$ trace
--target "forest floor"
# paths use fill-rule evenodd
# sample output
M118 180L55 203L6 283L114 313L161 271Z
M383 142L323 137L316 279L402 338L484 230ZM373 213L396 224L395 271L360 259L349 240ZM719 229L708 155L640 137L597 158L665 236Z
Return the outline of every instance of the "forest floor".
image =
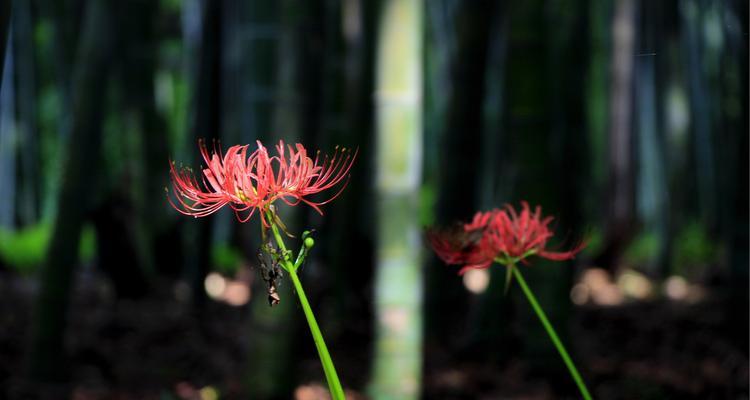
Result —
M212 399L217 392L221 399L246 399L243 380L248 346L249 313L247 307L234 307L209 301L202 313L196 313L190 304L176 300L172 291L140 300L115 300L112 291L103 279L89 273L79 275L71 307L69 330L65 342L69 365L65 375L69 385L32 385L23 379L25 350L30 332L35 280L3 272L0 281L0 399L50 399L71 398L76 400L125 399ZM706 301L691 305L660 300L605 307L586 306L577 308L572 326L572 346L595 397L605 399L748 399L748 351L733 344L726 327L733 310L724 309L709 297ZM516 359L497 365L484 362L436 363L426 366L423 391L425 399L539 399L576 398L575 387L568 383L550 382L521 359ZM296 395L298 400L314 400L322 397L321 378L313 352L299 362ZM346 355L356 354L362 340L339 342L337 364L344 375L368 371L359 364L363 361ZM353 382L362 391L367 377L361 376ZM426 351L438 353L450 351L427 346ZM365 397L352 390L349 397L356 399ZM429 359L449 359L438 354Z

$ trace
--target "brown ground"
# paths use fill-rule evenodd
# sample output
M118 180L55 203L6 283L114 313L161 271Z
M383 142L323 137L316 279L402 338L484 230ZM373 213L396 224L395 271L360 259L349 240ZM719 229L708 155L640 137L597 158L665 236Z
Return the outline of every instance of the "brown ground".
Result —
M23 380L24 350L29 333L32 297L36 289L33 280L4 273L0 278L0 393L0 399L64 398L69 391L76 400L110 399L209 399L214 389L225 398L243 398L241 376L247 344L248 310L215 303L209 303L203 317L196 316L187 304L175 300L172 292L144 300L116 302L109 287L98 277L85 273L79 276L66 345L70 355L68 375L72 386L33 385ZM724 309L710 295L706 301L692 305L663 301L644 302L612 307L581 307L577 313L572 345L595 397L606 399L748 399L748 354L728 340L727 326L733 311ZM467 362L456 365L441 361L425 367L424 397L430 399L533 399L576 398L574 385L558 383L569 378L538 376L523 360L509 360L501 366ZM303 361L295 397L304 400L314 400L322 395L314 353L311 358ZM356 359L350 359L337 359L343 377L365 370ZM360 343L337 343L339 355L355 354ZM367 377L352 376L350 380L361 391ZM353 390L350 397L364 398ZM447 351L428 347L427 352ZM450 359L439 355L430 359Z

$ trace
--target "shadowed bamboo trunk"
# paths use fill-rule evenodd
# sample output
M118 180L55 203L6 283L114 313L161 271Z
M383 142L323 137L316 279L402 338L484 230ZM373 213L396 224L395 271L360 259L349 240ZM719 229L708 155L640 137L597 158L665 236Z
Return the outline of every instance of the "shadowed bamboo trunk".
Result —
M418 191L422 175L422 125L421 121L422 99L422 28L422 2L415 0L389 0L382 3L380 29L378 34L375 101L376 113L376 196L377 224L375 288L376 337L373 375L368 392L375 398L416 399L420 392L422 329L422 272L420 256L422 248L418 223Z
M41 73L39 92L40 96L44 91L54 91L58 99L59 109L54 113L55 117L54 128L46 130L44 125L40 125L40 139L42 143L51 139L52 135L45 132L53 132L57 143L64 143L69 138L72 128L73 113L72 108L72 76L73 62L82 24L82 15L73 4L73 0L61 0L59 1L40 1L31 3L38 6L38 12L40 23L49 22L50 29L52 38L41 42L34 54L40 57L40 65L51 65L52 80L45 82L43 68L35 69ZM66 150L63 145L58 145L59 151L51 157L44 159L40 167L40 175L42 179L41 192L54 193L60 189L61 172L57 166L66 156ZM40 200L40 219L47 222L53 218L58 206L58 196L52 195L44 195ZM38 122L42 123L41 117Z
M659 38L667 35L659 34L662 26L666 25L661 17L661 3L642 0L640 7L642 11L639 23L641 33L635 63L634 96L634 118L637 146L637 161L639 166L637 175L636 206L637 214L646 232L654 233L658 239L659 245L655 260L649 266L653 277L667 272L669 265L669 232L668 187L666 174L668 170L664 146L665 139L659 121L663 108L658 95L663 92L663 87L658 79L658 53L652 52L656 49L667 48L659 44Z
M590 164L587 155L589 145L585 115L585 98L582 94L585 87L589 54L589 47L581 45L580 40L590 33L588 14L589 10L588 1L579 1L573 4L562 0L545 2L548 8L547 25L548 60L546 70L550 119L548 139L539 141L548 145L537 150L543 153L547 152L543 162L548 169L543 186L549 186L552 190L542 205L551 215L555 215L555 229L561 235L554 241L558 243L583 240L584 210L582 206L584 199L590 195L588 188ZM533 279L534 290L565 344L580 368L585 368L577 354L575 335L570 334L572 310L568 300L575 272L575 261L545 264L542 260L534 260L538 268L531 268L528 274L524 271L529 280ZM576 393L572 380L563 372L565 367L547 337L543 337L543 344L529 346L542 349L543 357L534 357L544 375L566 377L556 382L555 393ZM540 328L536 318L529 323L539 332ZM524 301L524 316L532 315ZM540 185L542 179L537 179L535 184ZM527 352L534 354L537 349Z
M469 218L477 211L485 171L482 171L482 152L492 144L483 142L483 109L481 105L484 99L486 82L485 76L490 45L490 34L495 14L495 1L479 1L463 2L456 6L449 37L455 39L455 50L449 53L446 68L447 87L444 124L439 142L437 194L437 221L445 226ZM430 258L434 261L427 276L428 326L434 338L440 342L434 345L448 345L451 341L465 339L463 323L455 323L457 318L462 320L467 304L468 295L456 273L456 268L446 266L435 258Z
M747 288L749 255L748 250L750 218L748 214L748 170L747 166L748 154L748 110L748 1L735 1L730 3L718 3L725 7L723 14L723 26L726 37L726 49L721 67L722 91L722 118L724 124L717 147L721 150L717 159L717 173L721 180L719 198L727 200L727 206L720 209L721 230L728 243L728 260L730 267L730 292L728 309L742 310L747 308L749 295ZM736 344L747 354L748 350L748 319L750 315L746 312L736 312L736 319L731 318L727 319L727 331L731 332ZM744 182L744 186L735 183ZM735 329L739 326L744 329Z
M295 5L288 2L251 1L231 4L225 13L228 22L227 47L228 52L224 96L232 100L225 102L231 116L227 120L227 134L238 137L241 143L249 143L254 150L256 139L261 139L271 152L275 152L275 145L280 138L289 144L299 139L300 119L298 106L301 98L294 81L299 70L296 48L299 39L294 33L296 18ZM273 308L269 306L266 283L262 280L256 253L261 245L260 222L256 214L250 222L241 225L232 220L243 251L253 268L254 273L250 311L251 316L246 334L248 345L246 356L247 365L242 373L244 389L251 398L266 399L289 398L294 387L294 362L296 354L294 314L298 311L296 297L290 289L293 285L286 274L280 282L279 291L281 302ZM297 211L281 205L281 215L294 232L300 226Z
M9 46L7 46L9 31L10 31L11 15L11 9L12 1L6 0L0 4L0 76L2 76L4 68L6 52Z
M692 0L679 3L684 33L683 37L687 70L691 117L690 142L692 146L692 170L696 184L695 197L697 204L698 216L710 227L716 227L718 209L716 164L715 160L716 152L715 143L719 126L717 119L717 104L719 100L714 83L718 77L720 50L710 43L705 32L712 23L710 15L715 4L701 1Z
M1 86L0 93L0 227L13 227L16 213L16 204L15 200L17 188L17 165L16 130L15 126L16 120L16 83L14 79L14 73L17 69L15 65L14 46L9 42L6 56L4 61L5 67L0 77Z
M190 124L191 136L193 140L188 147L194 151L196 162L192 165L202 165L206 162L198 155L197 148L198 140L205 139L207 147L211 148L214 140L218 138L222 129L221 106L221 83L220 79L222 68L222 6L225 2L217 1L202 2L200 46L198 52L198 63L195 76L190 77L196 81L194 96L191 102L192 114ZM215 218L193 219L187 228L186 247L186 275L191 284L194 305L199 313L203 312L206 299L204 281L210 267L211 234Z
M370 343L374 324L372 316L373 241L375 232L373 221L375 215L372 179L373 153L373 85L374 31L376 2L371 0L353 0L327 7L324 30L323 68L320 94L321 100L320 134L317 141L322 149L330 151L336 145L359 149L346 189L335 201L327 205L315 251L325 269L320 298L328 314L337 317L322 321L328 344L334 343L332 350L339 377L349 387L364 386L369 378L371 349L362 349L361 343Z
M277 50L274 64L276 68L272 120L272 128L265 132L258 132L259 136L267 138L265 145L273 152L279 140L283 140L288 146L298 142L308 145L311 141L307 140L311 135L311 120L317 117L317 113L312 113L308 110L316 103L315 91L306 90L318 77L311 79L305 74L315 74L317 67L307 68L316 61L310 59L306 47L317 39L316 32L309 31L309 27L319 21L315 16L322 4L312 1L302 2L286 0L277 3L280 23L278 27ZM298 331L303 317L290 280L286 274L280 282L279 292L282 302L270 308L266 294L267 286L256 271L252 309L253 324L249 356L250 364L246 374L248 391L252 398L289 398L295 383L293 371L295 363L299 358L298 346L308 344L312 347L312 342L295 342L295 338L306 333ZM279 214L291 233L298 235L306 228L305 208L279 205ZM296 239L292 239L287 245L297 248ZM259 236L260 232L256 230L254 235ZM302 280L306 280L303 273Z
M501 172L509 175L513 197L504 200L517 204L521 199L542 206L545 214L558 216L556 221L573 224L566 218L575 218L577 204L575 174L582 169L579 153L586 146L583 140L574 136L580 134L583 123L581 89L581 78L585 55L579 42L585 23L584 1L574 5L559 1L527 1L521 3L515 2L508 7L510 21L507 60L507 92L505 128L508 136L505 149L512 161L513 170ZM516 327L509 336L510 343L518 343L502 348L507 357L520 356L524 363L541 375L550 378L565 377L563 363L515 279L508 290L508 301L512 301ZM560 299L566 299L570 289L570 268L540 259L533 259L531 267L519 265L549 318L567 345L566 332L570 303ZM550 380L557 393L572 393L572 381L568 379ZM495 279L495 290L503 286L502 279ZM570 212L570 216L560 218L564 212Z
M118 298L138 298L148 294L154 269L151 256L149 223L157 222L155 215L164 216L167 212L154 213L168 206L163 197L165 184L155 190L146 183L154 178L165 177L167 154L163 155L159 170L150 174L144 167L144 143L158 143L163 128L157 133L153 130L145 137L144 110L154 103L154 88L153 54L149 47L153 45L150 20L156 14L148 7L151 2L132 1L113 4L113 24L117 27L113 39L119 51L113 55L112 75L122 79L113 79L112 104L119 112L107 118L117 120L119 129L105 133L104 143L117 143L128 158L120 168L107 161L102 169L107 175L101 202L94 211L92 217L96 233L98 262L101 269L110 279ZM144 198L148 194L151 202L144 211ZM137 24L140 29L134 29L132 24Z
M631 234L634 196L633 191L634 181L632 159L632 96L634 59L636 28L636 0L616 0L612 22L611 77L611 84L609 117L608 148L607 153L609 157L608 170L609 180L606 189L606 228L605 247L596 264L605 267L614 267L618 264L621 253Z
M36 102L36 77L34 53L34 27L32 19L32 8L30 2L21 0L13 1L14 38L15 58L16 62L17 100L18 115L17 128L20 135L19 145L22 150L19 154L19 186L16 199L18 219L22 226L30 225L38 221L40 212L39 205L41 176L39 155L40 145L39 135L36 122L37 115Z
M135 144L130 146L133 155L128 171L132 177L133 184L123 190L126 200L136 215L128 215L128 230L136 233L127 239L136 250L140 275L150 278L157 271L164 274L174 274L181 266L179 258L174 255L179 253L179 235L175 235L174 211L164 199L164 188L169 185L167 161L170 157L168 146L169 137L166 119L158 112L155 91L159 50L163 39L156 27L166 19L158 2L147 0L135 0L117 3L118 40L120 44L118 73L122 78L122 101L128 117L134 121L138 134L135 138L121 139ZM195 149L195 144L191 139L190 150Z
M47 1L39 2L39 11L42 16L51 20L54 38L51 48L45 49L52 54L55 82L60 93L62 110L59 114L59 134L61 138L68 138L72 129L72 81L71 77L74 66L78 42L81 35L82 17L78 11L74 0L61 0L59 1ZM57 207L56 203L44 204L45 217ZM54 203L55 196L49 196Z
M607 124L609 109L609 77L608 68L611 56L610 48L611 34L610 18L612 7L611 2L590 1L588 10L589 28L588 42L589 61L584 98L586 110L587 142L591 144L588 157L590 161L589 180L589 186L595 189L592 193L603 193L603 187L607 179L606 172L608 158L606 150L607 130ZM600 198L594 195L590 195L583 198L583 208L589 210L588 218L594 218L603 215L605 211Z
M512 169L510 163L512 154L507 145L512 130L504 128L505 116L504 106L506 99L506 82L513 79L506 76L508 44L509 21L507 7L497 5L494 12L495 16L491 22L491 26L486 67L485 90L482 112L481 165L479 170L480 182L478 189L478 209L487 210L498 207L510 198L511 190L508 171ZM511 346L507 345L512 339L512 324L508 323L514 319L516 311L505 291L505 269L494 267L489 270L490 282L484 293L468 294L469 302L464 332L463 353L483 360L504 361Z
M105 90L110 46L110 3L106 0L88 2L75 71L73 111L73 133L69 139L67 155L52 233L44 264L40 274L40 287L35 310L30 353L30 375L37 380L59 380L69 371L65 368L63 345L66 330L67 312L77 257L81 228L90 206L96 184L91 174L100 157L101 129L103 106L102 97Z

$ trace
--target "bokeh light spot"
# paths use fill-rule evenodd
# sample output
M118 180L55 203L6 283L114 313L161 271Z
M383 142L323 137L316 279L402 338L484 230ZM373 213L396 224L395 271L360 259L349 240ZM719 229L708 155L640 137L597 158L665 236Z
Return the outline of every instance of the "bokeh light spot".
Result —
M248 303L250 296L250 291L249 287L245 283L237 281L232 281L226 284L226 288L224 291L224 299L228 305L229 304L233 306L242 306Z
M683 277L679 276L670 276L666 281L664 287L664 291L668 298L675 300L684 300L688 296L689 292L689 284Z
M204 286L207 294L213 299L221 299L227 286L226 280L218 273L212 272L207 275L204 282Z
M487 288L490 282L490 274L487 269L471 269L466 272L463 276L463 283L466 289L471 292L475 294L480 294L484 292Z

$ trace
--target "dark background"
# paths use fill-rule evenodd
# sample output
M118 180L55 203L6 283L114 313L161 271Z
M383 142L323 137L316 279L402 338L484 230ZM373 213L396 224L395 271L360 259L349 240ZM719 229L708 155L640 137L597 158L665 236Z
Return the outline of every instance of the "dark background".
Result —
M348 1L6 0L0 3L0 42L4 45L0 99L0 398L147 399L319 398L325 381L301 311L286 281L281 285L282 305L270 309L255 267L260 228L257 218L240 225L227 209L201 220L183 216L168 206L169 160L198 169L197 139L218 140L221 146L283 140L330 153L336 144L360 149L347 189L319 215L304 207L282 211L293 232L315 227L317 244L301 275L344 384L354 399L395 383L380 380L373 366L400 362L376 345L379 286L391 284L376 277L387 238L377 232L403 215L378 203L387 188L374 184L381 168L376 154L395 152L417 168L418 182L407 189L417 209L405 230L469 219L475 211L527 200L555 216L553 249L585 238L589 247L571 263L534 262L523 272L556 326L596 399L748 399L748 2L742 0L482 1L352 0ZM398 355L423 360L411 377L423 399L576 398L577 390L518 287L503 295L503 269L498 266L472 277L490 286L472 286L421 244L404 244L402 251L420 261L410 266L413 280L395 282L406 300L417 298L422 307L404 314L419 340ZM389 149L377 148L388 132L378 128L378 77L399 75L377 49L398 45L400 40L421 40L422 50L403 55L420 68L416 131L390 132ZM420 15L414 20L383 17L397 2L415 3ZM397 40L381 33L405 27Z

